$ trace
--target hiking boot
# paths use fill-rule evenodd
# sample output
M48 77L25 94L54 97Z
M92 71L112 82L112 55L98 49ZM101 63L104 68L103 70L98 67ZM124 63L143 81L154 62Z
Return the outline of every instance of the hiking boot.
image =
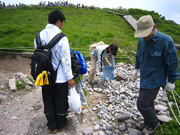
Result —
M62 132L63 131L67 128L73 123L73 119L69 117L67 122L65 126L63 128L59 129L58 128L58 132Z
M156 126L152 127L150 126L146 126L148 127L144 128L143 133L146 134L153 134L156 129L160 126L160 125L159 121Z
M147 125L144 123L138 123L135 125L138 129L143 130Z
M50 134L56 134L57 133L57 129L53 129L55 130L50 130Z

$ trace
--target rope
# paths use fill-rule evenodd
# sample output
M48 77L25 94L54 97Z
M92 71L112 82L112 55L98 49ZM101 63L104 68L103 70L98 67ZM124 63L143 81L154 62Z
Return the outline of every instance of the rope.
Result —
M180 125L180 123L177 118L174 112L171 107L168 97L166 92L165 90L165 94L167 98L168 103L170 107L171 111L173 114L175 118L179 125Z
M179 97L180 100L180 97L176 92L174 89L175 94Z
M173 96L175 101L175 103L177 107L179 114L180 116L180 113L178 105L176 99L174 95L174 92L172 91Z

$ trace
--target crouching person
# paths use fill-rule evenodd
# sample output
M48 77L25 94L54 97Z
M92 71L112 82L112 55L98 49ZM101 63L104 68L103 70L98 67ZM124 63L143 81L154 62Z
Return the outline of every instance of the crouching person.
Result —
M104 75L103 74L102 70L103 68L103 66L110 65L111 62L111 67L112 65L114 69L116 68L115 57L117 53L118 47L116 44L112 44L110 45L102 45L96 46L96 47L93 51L92 49L91 56L91 69L89 73L88 80L88 82L89 86L93 87L93 81L96 68L96 63L98 60L98 65L100 76ZM110 64L106 57L109 56L110 62Z

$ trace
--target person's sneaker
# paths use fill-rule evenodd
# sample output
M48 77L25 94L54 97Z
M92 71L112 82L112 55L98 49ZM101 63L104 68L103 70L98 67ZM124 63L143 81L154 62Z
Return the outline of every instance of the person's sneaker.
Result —
M156 129L160 126L160 125L159 121L156 126L152 127L148 126L145 128L144 127L143 133L146 134L153 134Z
M57 133L57 129L53 129L55 130L50 130L50 134L56 134Z
M64 125L66 126L60 129L58 129L58 132L62 132L63 131L73 123L73 119L70 117L69 117L66 125Z
M147 125L144 123L138 123L134 125L138 128L138 129L143 130Z

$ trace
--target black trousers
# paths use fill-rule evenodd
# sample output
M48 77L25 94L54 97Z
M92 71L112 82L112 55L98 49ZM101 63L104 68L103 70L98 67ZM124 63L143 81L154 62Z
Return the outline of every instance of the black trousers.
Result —
M156 125L158 121L158 119L156 115L156 110L154 108L154 101L158 93L160 87L153 89L143 89L141 88L139 92L139 96L137 100L137 107L140 112L142 115L144 119L144 123L147 125L152 126L150 127L156 126Z
M50 130L59 129L63 128L66 125L67 121L67 117L66 119L67 113L67 111L69 107L68 104L68 82L64 83L57 83L53 85L49 85L45 86L42 87L42 94L44 106L44 113L46 116L48 122L47 125Z

